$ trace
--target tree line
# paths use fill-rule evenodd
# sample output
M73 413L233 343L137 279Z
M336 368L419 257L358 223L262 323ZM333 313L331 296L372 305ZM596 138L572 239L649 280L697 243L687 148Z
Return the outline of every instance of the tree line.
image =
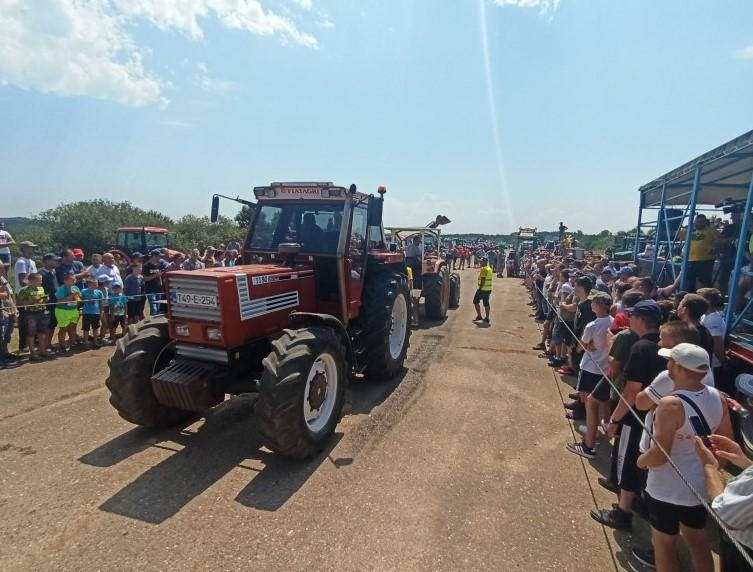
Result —
M101 199L95 199L62 204L35 215L13 234L16 241L30 240L39 245L39 252L59 252L66 248L81 247L87 254L107 251L115 245L116 232L119 227L136 226L151 226L164 227L169 230L170 248L183 251L226 243L232 240L240 241L245 236L250 213L239 212L235 218L220 216L217 223L211 223L209 217L187 214L175 220L155 210L144 210L134 206L129 201L117 202Z

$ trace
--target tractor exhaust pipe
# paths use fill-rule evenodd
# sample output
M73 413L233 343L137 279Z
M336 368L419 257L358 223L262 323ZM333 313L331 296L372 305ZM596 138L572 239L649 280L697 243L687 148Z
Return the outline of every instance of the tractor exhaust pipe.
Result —
M351 183L344 205L336 256L336 265L342 315L341 320L344 326L347 327L349 322L347 292L347 286L344 261L345 259L345 250L349 240L349 231L353 197L356 192L356 185Z

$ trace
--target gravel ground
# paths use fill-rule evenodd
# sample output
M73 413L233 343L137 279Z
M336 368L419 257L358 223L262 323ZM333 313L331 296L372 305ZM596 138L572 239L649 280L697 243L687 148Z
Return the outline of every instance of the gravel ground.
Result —
M591 465L563 449L573 433L563 414L561 395L569 390L530 349L538 335L518 280L495 279L491 327L471 323L475 271L463 271L463 303L444 323L428 324L414 332L405 374L398 379L380 383L353 382L349 390L347 412L331 448L307 463L279 458L261 447L253 422L253 396L231 399L188 426L153 434L127 424L110 408L104 383L110 347L0 373L0 514L0 567L4 570L232 570L256 568L267 570L591 570L598 571L642 569L629 561L630 536L601 528L587 513L596 506L608 506L615 498L595 484L605 459ZM636 534L645 541L645 528Z

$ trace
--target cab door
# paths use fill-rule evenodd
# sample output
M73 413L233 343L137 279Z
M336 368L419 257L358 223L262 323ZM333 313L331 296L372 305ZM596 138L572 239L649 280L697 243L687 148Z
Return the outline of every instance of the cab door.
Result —
M348 296L349 318L357 317L361 307L367 251L368 211L366 205L356 205L353 210L348 249L345 264L348 286Z

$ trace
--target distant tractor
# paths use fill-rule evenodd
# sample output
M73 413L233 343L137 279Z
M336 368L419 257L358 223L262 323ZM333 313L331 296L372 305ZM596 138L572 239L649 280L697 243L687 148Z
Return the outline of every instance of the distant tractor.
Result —
M169 249L169 233L168 229L160 227L122 227L117 229L115 245L108 251L117 258L121 258L127 264L131 264L133 254L137 252L147 255L152 250L157 249L164 250L169 257L173 255L177 252Z
M445 258L441 256L441 232L438 226L450 222L447 218L440 215L426 227L396 227L387 229L394 241L399 241L406 249L406 255L410 254L411 243L418 237L422 246L420 258L407 256L406 260L411 273L411 298L414 310L413 312L414 324L418 323L418 309L420 298L424 298L424 308L426 317L431 320L441 320L446 317L448 308L458 308L460 301L460 275L452 271Z
M270 450L300 459L316 454L328 445L342 414L346 384L353 373L375 380L391 379L402 370L409 342L410 298L404 255L387 249L382 222L385 187L378 188L379 197L325 182L317 183L279 183L253 188L257 204L242 250L242 265L167 273L167 315L151 317L134 326L117 344L106 385L111 390L110 402L124 419L152 429L178 423L222 402L227 394L258 393L253 413L261 436ZM216 220L219 196L212 198L212 220Z

